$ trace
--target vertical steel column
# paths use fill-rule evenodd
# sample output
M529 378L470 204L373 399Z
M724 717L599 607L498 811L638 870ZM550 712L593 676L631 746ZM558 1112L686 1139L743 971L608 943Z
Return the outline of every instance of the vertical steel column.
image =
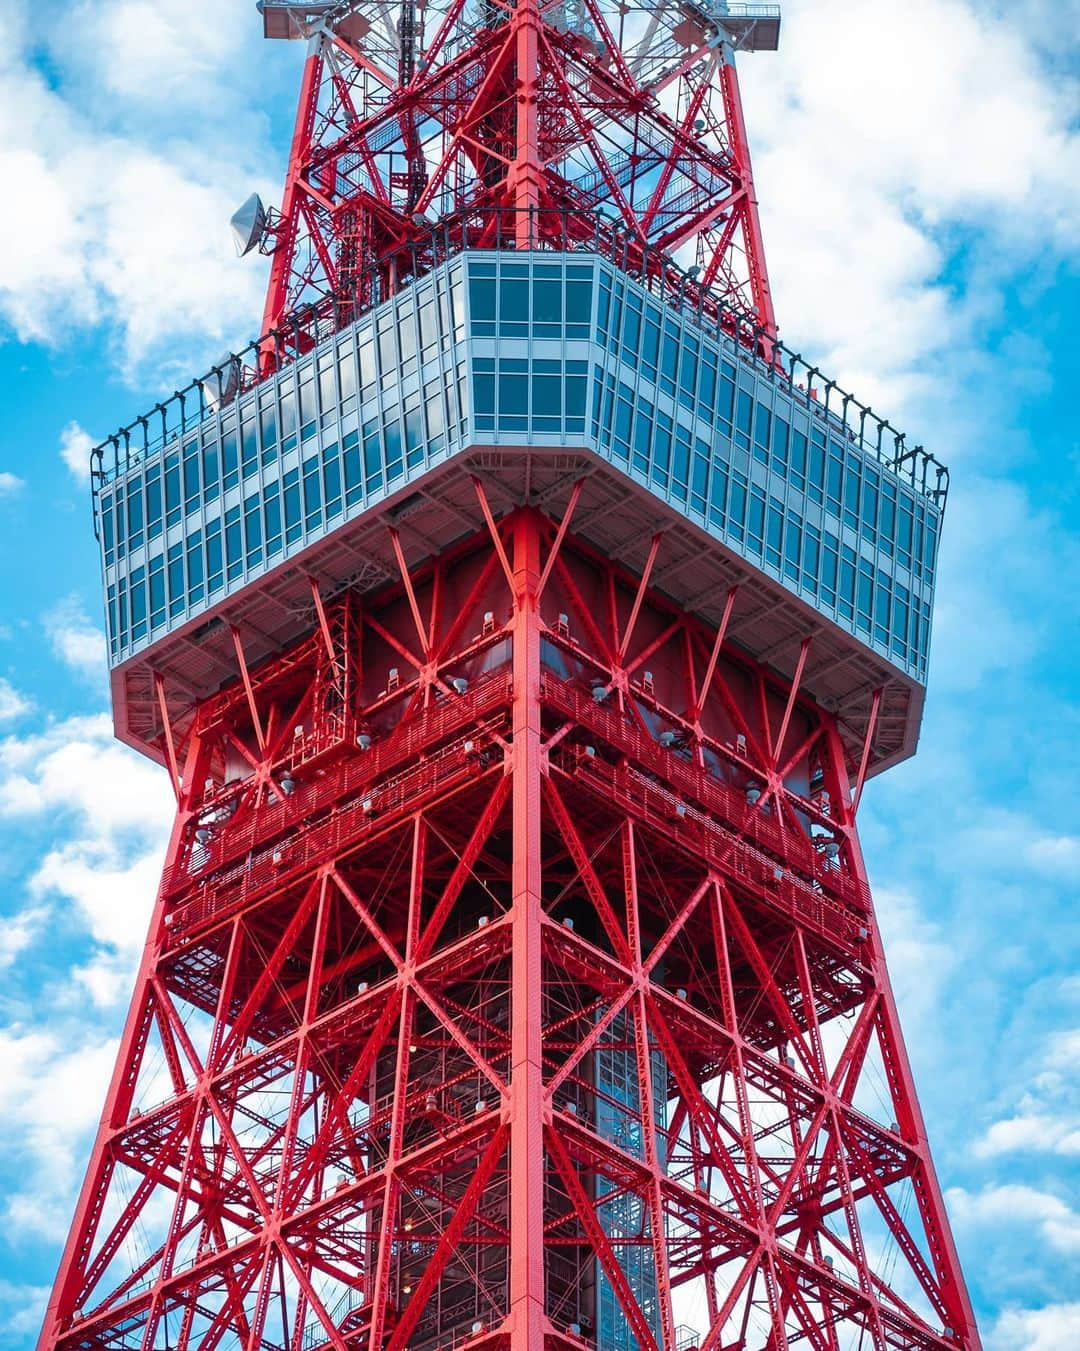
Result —
M282 219L273 255L263 318L262 332L267 335L279 328L287 316L290 308L290 284L294 254L299 233L300 197L300 180L313 137L322 71L322 38L316 37L312 41L304 68L281 210ZM261 353L262 373L270 373L274 367L274 343L264 341Z
M545 1315L544 1226L544 1100L542 1070L542 868L541 851L540 634L537 589L541 572L539 519L531 512L521 511L511 519L514 610L511 625L513 650L512 773L513 815L511 1006L511 1071L509 1095L510 1155L510 1298L512 1351L535 1351L542 1346Z
M539 158L538 131L538 33L540 21L536 0L519 0L514 13L516 62L515 96L517 103L515 158L509 174L509 201L515 213L513 233L517 249L527 249L534 246L542 176Z
M918 1152L924 1175L912 1175L916 1201L925 1229L931 1261L952 1316L952 1331L963 1346L982 1347L970 1295L961 1272L961 1266L930 1148L930 1144L894 996L879 925L873 916L869 928L870 961L885 1017L878 1016L879 1036L889 1088L896 1101L897 1127L906 1145ZM837 780L843 789L842 816L847 847L856 878L869 895L869 881L855 823L855 813L863 783L852 790L838 730L834 723L827 733L827 749Z

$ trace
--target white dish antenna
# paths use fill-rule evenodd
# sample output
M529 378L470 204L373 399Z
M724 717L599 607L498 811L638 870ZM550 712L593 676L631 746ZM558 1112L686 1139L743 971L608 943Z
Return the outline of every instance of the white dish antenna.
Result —
M260 245L266 233L267 223L267 212L258 193L253 193L231 217L230 224L238 256L242 258Z
M241 365L239 358L231 354L225 354L216 363L211 373L200 382L205 400L209 409L214 410L220 405L230 402L236 395L240 387Z

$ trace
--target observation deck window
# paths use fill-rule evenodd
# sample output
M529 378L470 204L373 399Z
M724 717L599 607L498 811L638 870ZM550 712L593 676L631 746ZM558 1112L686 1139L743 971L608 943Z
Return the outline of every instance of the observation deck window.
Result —
M843 396L843 417L804 390L775 363L765 364L714 321L713 329L677 295L658 295L599 257L475 254L453 259L254 387L243 387L227 405L207 408L197 423L162 415L159 441L144 418L135 427L141 450L118 440L111 473L96 480L98 521L109 602L110 652L115 662L169 625L188 621L214 597L246 585L266 569L469 443L583 447L611 463L854 633L918 674L922 672L941 509L924 482L889 459L892 431ZM134 604L135 569L150 598Z

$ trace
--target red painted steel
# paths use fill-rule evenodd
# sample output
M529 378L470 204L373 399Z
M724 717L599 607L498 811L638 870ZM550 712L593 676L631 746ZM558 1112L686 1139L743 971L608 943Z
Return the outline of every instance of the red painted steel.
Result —
M700 269L711 303L753 317L767 339L776 329L732 48L710 7L664 3L637 8L599 0L516 0L435 0L388 9L343 5L338 18L319 18L305 29L311 36L283 202L263 245L274 259L262 331L279 331L285 344L309 341L292 322L308 306L334 325L349 321L357 309L386 294L446 248L568 247L601 233L604 247L646 270L664 269L673 256ZM263 359L272 366L276 348L269 342Z
M435 564L412 570L376 597L320 599L310 638L246 674L238 643L236 676L175 738L181 797L159 898L103 1120L40 1345L43 1351L128 1347L171 1349L598 1348L600 1280L641 1350L782 1348L978 1348L896 1017L855 828L850 790L860 766L845 761L835 718L667 601L643 579L602 561L558 523L522 508ZM598 1055L622 1054L636 1089L614 1101L597 1080ZM618 1197L643 1217L636 1233L613 1223Z
M310 636L254 668L234 628L235 679L170 725L176 694L155 678L162 751L179 799L162 884L100 1127L38 1351L447 1351L451 1348L767 1351L804 1344L818 1351L976 1351L980 1345L936 1181L892 997L854 821L870 752L846 760L838 721L799 688L812 637L787 681L728 640L735 588L715 632L661 595L665 540L657 534L638 577L601 558L572 533L580 483L559 523L525 507L497 520L476 480L485 529L432 563L410 566L408 529L390 532L400 578L374 595L324 595L313 578ZM755 316L763 344L776 333L733 58L708 10L687 4L635 10L596 0L442 0L426 7L304 6L310 41L282 211L273 216L263 369L397 286L439 247L552 248L598 239L637 270L669 269L674 252L691 249L714 300Z

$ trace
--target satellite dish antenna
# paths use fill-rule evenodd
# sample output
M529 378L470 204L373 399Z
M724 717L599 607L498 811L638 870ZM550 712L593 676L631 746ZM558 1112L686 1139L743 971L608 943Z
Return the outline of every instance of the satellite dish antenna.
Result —
M243 257L259 246L266 232L267 220L266 210L258 193L253 193L239 208L229 220L238 256Z
M217 362L209 375L200 382L208 408L212 411L222 404L230 402L239 390L241 370L241 363L238 357L232 354L226 353Z

